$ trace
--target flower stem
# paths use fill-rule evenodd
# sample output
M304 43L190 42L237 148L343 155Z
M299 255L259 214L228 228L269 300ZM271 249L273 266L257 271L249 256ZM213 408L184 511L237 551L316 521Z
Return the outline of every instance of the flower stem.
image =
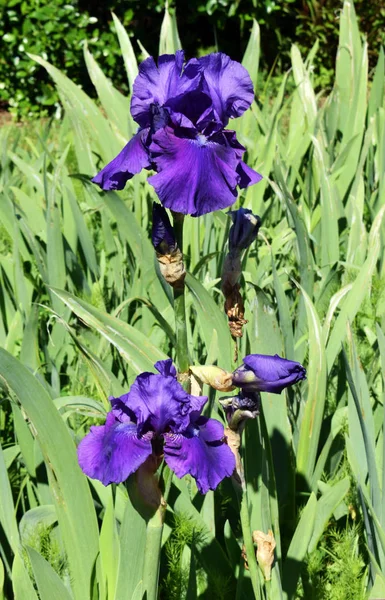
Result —
M177 364L179 373L183 374L188 372L190 363L188 355L188 346L186 320L185 301L185 286L184 282L179 286L175 286L173 290L174 294L174 306L176 337L176 350ZM183 253L183 232L184 216L183 214L172 212L174 232L179 249Z
M146 600L157 600L157 595L160 565L160 561L161 543L166 506L162 503L153 516L147 521L146 542L143 574L143 578L146 594Z
M249 569L255 600L261 600L261 594L259 581L258 566L256 560L255 550L252 538L249 513L247 498L247 493L245 489L243 489L242 494L240 514L241 524L247 561Z

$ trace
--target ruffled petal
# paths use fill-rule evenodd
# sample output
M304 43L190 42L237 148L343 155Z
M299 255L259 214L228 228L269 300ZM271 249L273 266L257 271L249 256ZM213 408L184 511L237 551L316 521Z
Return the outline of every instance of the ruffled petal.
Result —
M236 169L239 176L240 177L238 186L243 189L249 186L258 183L262 179L262 175L257 172L242 161L240 161Z
M228 122L229 118L235 118L241 116L250 106L254 98L254 93L252 81L246 69L239 63L230 59L230 57L222 53L213 53L198 59L203 69L204 77L208 85L213 105L224 127Z
M200 417L185 433L176 435L165 434L164 456L167 464L176 474L180 478L188 474L195 478L199 491L204 494L210 490L214 490L224 478L232 475L235 467L235 457L225 441L223 425L216 420Z
M106 424L102 426L93 426L78 446L78 458L80 466L84 473L90 477L99 480L105 485L123 482L145 462L152 452L151 442L148 438L138 437L136 425L129 423L121 423L115 419L114 415L110 413L107 418Z
M154 366L158 372L162 375L166 377L169 376L176 378L177 374L177 371L175 366L173 363L172 359L165 359L167 360L157 361Z
M177 137L169 127L160 130L153 136L150 151L158 172L147 180L155 189L163 205L177 212L198 216L227 207L234 203L237 196L236 187L239 177L236 171L239 159L235 150L228 145L222 144L207 140L204 135L199 135L194 139Z
M91 181L97 184L104 190L119 190L123 189L127 181L144 168L149 168L150 164L148 152L146 146L149 132L149 128L140 131L132 138L119 154L98 173Z
M160 434L171 428L175 433L183 430L188 426L191 407L190 397L173 376L166 376L149 373L143 373L135 379L128 393L119 398L135 416L139 435L150 430Z
M131 102L131 113L135 121L142 127L147 127L151 125L151 106L155 104L162 107L168 100L177 96L185 94L194 89L198 86L201 78L200 72L201 68L197 60L190 60L183 71L184 56L184 52L180 50L174 55L163 55L158 58L158 67L153 58L149 57L139 65L139 73L133 85L133 94Z

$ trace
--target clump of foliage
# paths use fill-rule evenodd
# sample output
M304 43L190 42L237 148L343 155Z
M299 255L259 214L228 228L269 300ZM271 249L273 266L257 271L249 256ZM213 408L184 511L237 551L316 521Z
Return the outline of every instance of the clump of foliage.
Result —
M0 59L0 107L6 108L20 117L51 114L59 109L58 97L56 89L46 72L29 58L28 53L36 54L48 60L95 98L95 92L84 64L82 49L86 41L94 57L102 64L104 72L125 95L129 91L123 70L120 51L113 24L111 12L115 12L129 33L145 43L146 50L153 55L158 54L157 37L165 4L165 0L133 0L128 5L122 0L113 0L90 2L79 0L34 0L27 2L20 0L11 0L0 5L0 36L3 41ZM262 68L265 73L274 68L278 74L290 67L290 47L295 42L306 55L318 39L319 48L314 61L316 87L331 86L334 67L334 58L338 44L339 16L343 5L336 5L334 0L315 1L285 0L281 2L266 0L257 3L253 0L194 0L186 5L176 0L173 4L178 13L179 28L187 54L191 56L219 47L236 59L240 59L245 49L253 19L257 20L261 28L263 56ZM385 9L381 1L367 2L360 0L355 4L361 29L367 36L371 51L371 66L375 65L380 47L384 42L383 24ZM135 50L139 57L141 50L136 44Z

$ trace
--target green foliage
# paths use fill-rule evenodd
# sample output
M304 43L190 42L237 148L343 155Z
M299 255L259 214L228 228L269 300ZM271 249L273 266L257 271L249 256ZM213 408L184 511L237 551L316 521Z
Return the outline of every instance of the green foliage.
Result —
M291 48L291 71L280 80L273 95L259 68L260 36L255 25L245 59L262 94L235 127L247 150L247 162L265 175L261 183L248 189L237 203L261 215L263 225L258 243L244 256L242 285L248 322L236 358L222 308L220 279L229 221L224 211L186 220L184 234L188 289L186 300L189 352L194 363L216 363L231 370L247 352L279 354L304 362L309 380L282 395L263 394L261 417L246 424L244 453L248 502L246 509L252 530L273 531L277 545L270 597L291 600L317 593L320 599L362 598L375 579L380 590L385 568L384 395L385 350L384 271L384 176L385 120L383 53L373 78L368 78L368 56L351 2L345 2L340 24L340 48L333 90L316 97L313 75L319 76L314 53L305 58L297 47ZM152 190L143 174L132 179L122 193L101 193L88 182L99 166L114 157L132 131L128 99L108 83L95 60L95 48L89 43L85 67L95 81L97 104L55 65L38 56L33 59L53 80L63 108L62 120L0 129L0 376L2 399L0 403L0 545L5 598L37 599L34 581L42 598L72 594L75 600L140 599L146 554L146 521L134 508L124 485L105 488L98 481L87 481L76 462L75 446L92 424L101 423L109 406L108 396L125 393L138 372L153 369L154 361L169 356L175 360L175 331L172 297L157 273L150 239ZM179 597L253 598L250 578L242 560L238 501L230 481L224 481L218 493L199 496L191 479L172 479L162 549L162 596ZM128 36L116 20L128 80L138 69ZM177 46L179 35L171 14L162 28L161 47ZM44 522L25 543L22 522L32 518ZM211 5L212 17L231 8L239 17L242 3ZM209 414L222 418L212 391L202 390L210 395ZM31 569L22 549L26 544ZM261 599L268 593L261 582Z
M338 529L332 525L321 541L319 548L310 555L307 562L307 575L302 589L298 590L298 598L311 598L315 600L365 600L365 582L367 557L362 552L360 541L362 534L361 528L355 525L348 526L344 529Z
M0 2L0 35L3 41L0 63L0 105L19 117L60 113L57 91L46 72L30 59L26 53L40 55L59 68L94 98L95 92L83 60L83 49L86 41L94 57L102 64L104 73L124 95L128 93L127 79L122 69L122 62L111 11L115 13L131 35L145 42L146 50L153 55L158 54L157 37L161 22L165 0L131 0L129 4L119 0L90 2L58 0L16 0L6 1ZM218 46L237 60L246 46L253 19L257 20L262 32L262 70L264 74L275 68L275 82L290 65L290 46L295 42L306 55L317 41L318 47L314 62L314 81L317 88L329 87L332 83L335 56L337 49L341 5L332 0L324 2L291 0L280 2L269 0L258 2L254 0L193 0L186 5L177 0L173 3L178 13L179 27L187 54L191 56L213 51ZM361 29L367 36L370 49L370 66L375 66L380 48L384 43L383 23L385 11L382 1L369 2L358 0L356 6ZM139 56L142 50L135 45L135 53Z

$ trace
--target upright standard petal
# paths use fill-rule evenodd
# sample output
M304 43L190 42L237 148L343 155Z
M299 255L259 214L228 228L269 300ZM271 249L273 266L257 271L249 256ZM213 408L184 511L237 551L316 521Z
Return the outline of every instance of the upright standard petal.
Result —
M250 106L254 97L253 85L250 77L246 69L239 63L230 59L225 53L213 53L198 59L203 69L204 77L207 83L215 110L224 127L227 125L229 118L235 118L241 116Z
M224 430L222 424L215 420L200 416L189 428L186 432L174 435L170 433L165 434L164 456L167 464L180 478L189 473L195 479L200 493L205 494L210 490L214 490L223 479L232 475L235 467L235 459L233 454L224 439Z
M276 355L272 356L266 355L253 354L246 356L243 360L244 364L233 372L233 384L245 390L256 391L265 391L279 394L283 389L296 383L306 378L306 370L300 363L284 359Z
M142 127L147 127L151 125L151 109L152 105L164 106L168 100L177 96L185 94L199 86L201 77L200 72L201 68L197 60L190 60L183 71L184 56L184 52L180 50L174 55L163 55L159 57L157 66L152 56L148 58L139 65L139 73L134 82L133 89L133 94L131 102L131 113L135 121Z
M149 373L143 373L135 379L128 393L119 398L135 416L139 435L149 430L153 431L158 435L171 428L175 433L183 430L188 426L191 403L190 397L173 376L166 376Z
M236 171L239 159L235 150L229 146L209 140L203 134L198 134L195 139L179 137L175 135L170 127L160 130L153 136L150 148L158 173L147 180L155 189L163 205L177 212L198 216L227 207L234 203L237 196L236 188L239 177Z
M110 413L104 426L93 426L78 446L78 458L80 466L85 474L92 478L100 480L105 485L123 482L145 462L152 452L152 447L150 439L138 436L136 426L131 423L122 423L115 419L114 414Z
M140 131L132 138L119 154L98 173L91 181L97 184L104 190L119 190L123 189L127 181L144 168L150 168L150 162L146 145L149 132L149 128Z
M175 366L172 361L172 359L165 359L167 360L157 361L154 366L158 372L162 375L166 377L170 376L176 378L177 376L177 371Z

